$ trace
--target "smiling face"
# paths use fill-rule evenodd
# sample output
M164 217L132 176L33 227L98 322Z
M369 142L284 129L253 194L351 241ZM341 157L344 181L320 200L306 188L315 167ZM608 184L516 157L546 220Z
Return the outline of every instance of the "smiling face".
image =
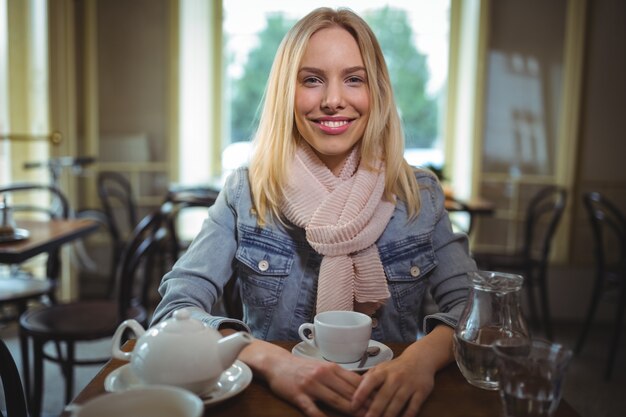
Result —
M338 174L346 158L353 147L363 136L369 115L370 103L366 70L357 43L350 33L340 27L332 27L319 30L311 37L299 67L295 98L295 121L299 132L333 173Z

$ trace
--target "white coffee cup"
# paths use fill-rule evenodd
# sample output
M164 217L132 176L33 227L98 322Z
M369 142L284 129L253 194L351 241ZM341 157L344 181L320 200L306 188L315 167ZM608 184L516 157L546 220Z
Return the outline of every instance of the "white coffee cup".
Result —
M84 404L72 404L66 407L66 410L71 412L71 417L137 417L141 416L160 417L200 417L204 410L204 404L198 396L187 390L179 387L154 385L145 387L131 388L125 391L112 393L99 396L90 400Z
M358 361L368 348L371 335L372 321L371 317L359 312L349 311L326 311L316 315L313 323L304 323L299 327L298 332L302 340L319 350L323 358L330 361L340 363L349 363Z

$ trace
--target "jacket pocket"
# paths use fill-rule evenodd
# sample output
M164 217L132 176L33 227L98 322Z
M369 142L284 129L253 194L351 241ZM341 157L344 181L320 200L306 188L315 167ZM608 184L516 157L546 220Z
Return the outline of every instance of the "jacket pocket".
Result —
M264 229L245 226L241 230L240 243L235 256L238 262L239 275L242 285L242 296L245 304L262 307L272 306L277 303L284 286L284 281L291 271L294 260L294 253L291 242L274 233Z
M432 244L430 234L422 234L386 244L379 247L379 252L388 281L389 287L395 307L400 312L419 313L427 283L426 276L437 266L437 262Z

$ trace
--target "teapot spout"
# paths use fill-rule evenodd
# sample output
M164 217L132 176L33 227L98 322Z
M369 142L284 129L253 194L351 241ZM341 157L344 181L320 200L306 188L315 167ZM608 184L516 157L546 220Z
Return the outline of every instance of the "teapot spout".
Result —
M218 342L217 351L221 362L222 370L225 370L232 365L243 348L252 342L253 338L248 332L238 332L222 338Z

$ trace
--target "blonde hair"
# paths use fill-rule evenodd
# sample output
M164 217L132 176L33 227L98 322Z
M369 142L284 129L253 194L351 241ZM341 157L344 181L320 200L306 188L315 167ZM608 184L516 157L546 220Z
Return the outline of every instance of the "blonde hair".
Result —
M403 158L404 136L395 104L391 83L382 51L374 34L365 21L349 9L318 8L297 22L284 37L275 56L266 88L259 126L254 139L255 149L250 163L249 174L254 207L260 225L264 224L269 215L281 220L280 205L288 174L288 170L301 136L297 130L294 119L294 103L299 65L312 35L322 29L335 26L342 27L354 37L358 45L366 68L370 98L370 115L361 143L361 157L363 161L373 161L381 148L386 167L385 199L393 201L393 194L406 203L410 218L416 216L420 206L418 188L413 169Z

